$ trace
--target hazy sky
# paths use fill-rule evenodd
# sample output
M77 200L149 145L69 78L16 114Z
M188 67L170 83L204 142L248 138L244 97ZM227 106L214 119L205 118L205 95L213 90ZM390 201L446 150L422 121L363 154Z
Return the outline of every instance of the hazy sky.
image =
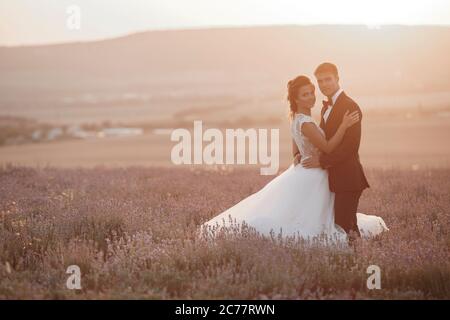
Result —
M204 28L202 27L295 24L362 24L371 25L394 24L431 24L450 25L450 0L292 0L123 0L0 0L0 45L12 45L48 43L98 39L123 35L137 31L157 29ZM68 13L67 8L75 4L80 10L80 29L71 30L67 25L67 21L73 21L73 11Z

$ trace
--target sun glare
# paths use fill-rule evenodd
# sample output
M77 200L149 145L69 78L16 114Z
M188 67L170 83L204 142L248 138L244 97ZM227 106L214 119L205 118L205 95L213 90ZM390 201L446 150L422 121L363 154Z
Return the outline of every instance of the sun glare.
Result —
M400 0L396 1L388 0L369 1L353 0L331 1L325 0L321 0L313 2L295 2L296 14L300 16L310 17L311 21L307 23L327 23L362 24L369 26L379 26L385 24L418 24L426 18L431 18L441 10L449 10L449 5L441 1L434 1L437 3L432 7L426 1L418 0L412 0L406 1ZM288 11L288 15L292 15L292 11Z

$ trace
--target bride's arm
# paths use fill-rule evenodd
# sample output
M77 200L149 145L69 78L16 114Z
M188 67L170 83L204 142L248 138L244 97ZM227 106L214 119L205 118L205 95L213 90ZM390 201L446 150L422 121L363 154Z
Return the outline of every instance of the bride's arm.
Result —
M338 129L334 135L331 139L327 141L318 128L314 123L310 122L303 123L302 127L300 128L302 133L310 140L312 144L322 151L326 153L330 153L339 145L342 140L347 129L359 121L359 115L358 110L350 114L348 110L344 115L343 119Z

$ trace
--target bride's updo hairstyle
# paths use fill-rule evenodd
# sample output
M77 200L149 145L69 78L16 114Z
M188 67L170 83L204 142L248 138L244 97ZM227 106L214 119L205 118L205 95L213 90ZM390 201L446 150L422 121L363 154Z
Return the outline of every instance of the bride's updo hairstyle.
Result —
M292 120L297 110L296 97L297 99L298 90L302 87L306 85L312 85L312 83L310 79L306 76L300 75L293 79L288 82L287 86L288 90L288 94L287 99L289 101L290 107L289 115Z

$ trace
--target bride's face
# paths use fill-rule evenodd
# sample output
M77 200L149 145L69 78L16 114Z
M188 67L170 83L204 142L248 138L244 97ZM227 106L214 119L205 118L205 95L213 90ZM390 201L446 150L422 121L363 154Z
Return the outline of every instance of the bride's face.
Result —
M315 87L311 84L312 85L308 85L300 87L297 94L297 98L296 101L297 107L306 108L313 108L314 105L316 101L315 91Z

